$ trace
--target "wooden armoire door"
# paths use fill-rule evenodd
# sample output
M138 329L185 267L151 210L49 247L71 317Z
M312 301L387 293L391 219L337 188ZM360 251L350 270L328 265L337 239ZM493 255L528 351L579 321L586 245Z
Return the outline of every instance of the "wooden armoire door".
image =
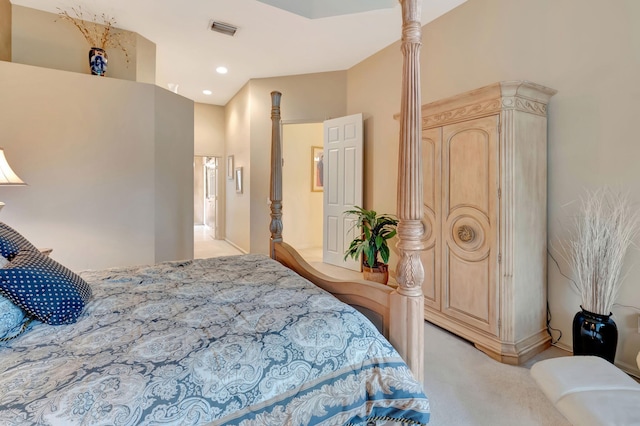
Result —
M420 254L425 274L425 278L422 285L423 289L425 305L439 312L441 308L441 280L440 276L441 234L441 201L442 197L441 182L441 165L442 127L422 131L423 192L423 221L425 230L424 239L424 249Z
M498 306L497 281L498 267L499 165L498 132L499 116L495 115L449 125L442 128L442 150L441 261L441 311L446 315L493 335L498 335Z

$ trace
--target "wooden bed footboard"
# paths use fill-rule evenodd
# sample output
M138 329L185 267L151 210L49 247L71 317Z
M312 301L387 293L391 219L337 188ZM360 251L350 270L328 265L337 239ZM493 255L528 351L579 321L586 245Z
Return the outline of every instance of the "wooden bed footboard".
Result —
M283 242L274 245L274 254L273 258L323 289L327 291L343 302L348 304L359 310L372 321L384 336L389 339L389 327L391 322L390 301L395 290L391 287L373 282L362 280L349 281L336 279L318 271L311 266L298 254L294 248Z

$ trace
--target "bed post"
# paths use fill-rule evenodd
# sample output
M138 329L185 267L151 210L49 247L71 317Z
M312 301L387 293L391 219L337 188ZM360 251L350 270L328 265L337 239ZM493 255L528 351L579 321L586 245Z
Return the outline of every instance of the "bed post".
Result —
M394 320L391 325L390 334L391 341L405 360L418 381L422 381L424 376L424 298L422 290L424 271L419 253L423 248L422 238L424 233L422 222L423 208L423 186L421 144L421 100L419 52L421 45L421 0L400 0L403 20L401 49L403 56L403 67L401 100L397 203L397 209L399 218L397 247L400 253L400 259L397 266L397 293L392 300L392 308L394 312Z
M282 236L283 225L282 222L282 159L280 102L282 94L276 91L271 92L272 107L271 111L272 127L271 165L270 186L270 203L271 215L270 230L271 234L270 241L270 254L271 258L275 259L275 244L283 241Z

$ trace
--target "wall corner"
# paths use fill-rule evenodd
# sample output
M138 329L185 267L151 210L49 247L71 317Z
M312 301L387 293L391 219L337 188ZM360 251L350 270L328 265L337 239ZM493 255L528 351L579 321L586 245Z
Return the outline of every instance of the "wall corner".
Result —
M0 0L0 60L10 62L12 58L11 52L12 40L12 5L9 0Z

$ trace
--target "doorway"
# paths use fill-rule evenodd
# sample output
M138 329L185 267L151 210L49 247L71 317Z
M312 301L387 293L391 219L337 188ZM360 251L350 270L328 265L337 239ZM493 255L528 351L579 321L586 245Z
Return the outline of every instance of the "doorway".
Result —
M283 169L283 239L293 247L309 262L322 262L323 197L322 186L314 172L314 165L318 163L317 153L322 150L323 142L323 123L301 123L283 124L282 129L283 144L282 144L284 164Z
M361 279L361 273L341 267L324 263L323 256L324 201L325 179L319 180L319 169L325 169L324 156L319 156L317 147L324 148L325 131L323 122L317 123L283 123L282 129L283 169L283 238L289 244L315 269L329 276L345 280ZM322 166L318 165L322 161Z
M214 239L220 238L220 233L218 215L219 208L218 204L219 198L218 194L220 158L211 156L196 156L194 159L194 225L204 227L204 232Z
M363 118L361 113L349 116L331 119L321 123L291 123L282 125L283 153L283 238L310 263L325 263L359 272L361 268L361 262L349 259L344 261L344 253L357 230L353 228L353 220L344 217L343 211L362 204L363 192Z

